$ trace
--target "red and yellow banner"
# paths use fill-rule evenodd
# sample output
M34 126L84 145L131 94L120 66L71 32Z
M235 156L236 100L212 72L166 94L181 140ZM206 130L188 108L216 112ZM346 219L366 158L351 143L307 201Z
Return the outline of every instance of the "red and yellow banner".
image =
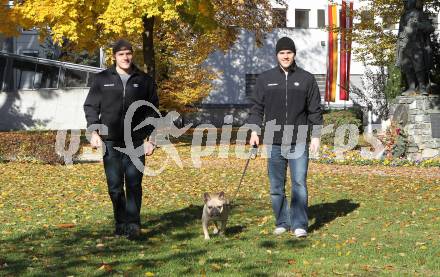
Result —
M342 0L341 14L339 19L340 41L340 53L338 50L338 9L336 4L332 3L328 5L328 22L329 26L328 43L328 61L326 85L325 101L330 102L336 102L337 83L339 82L339 100L349 100L351 53L351 46L352 44L351 35L353 23L353 1ZM339 63L338 60L338 56L340 56ZM339 80L338 79L338 72L339 74Z
M346 35L347 33L346 50L346 55L347 59L346 72L347 76L346 77L346 85L347 83L346 90L346 94L344 99L341 98L341 100L349 100L350 75L351 57L352 38L353 22L353 9L354 9L353 5L353 1L350 1L347 10L348 15L347 16L347 28Z
M344 0L342 1L341 18L340 27L341 31L340 46L341 44L340 61L340 89L339 100L349 100L350 73L351 53L351 36L353 20L353 2Z
M338 68L338 41L336 28L337 28L337 4L328 4L328 21L329 25L328 48L328 64L327 73L326 88L325 101L335 102L336 98L336 88Z

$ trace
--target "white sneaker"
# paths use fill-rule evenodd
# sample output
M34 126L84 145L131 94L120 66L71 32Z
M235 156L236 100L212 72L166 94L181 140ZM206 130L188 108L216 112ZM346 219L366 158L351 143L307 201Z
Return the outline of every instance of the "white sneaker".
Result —
M294 234L297 238L302 238L307 237L307 231L303 229L297 228L299 229L295 229Z
M273 232L274 235L281 235L281 234L286 232L287 230L286 228L282 227L277 227Z

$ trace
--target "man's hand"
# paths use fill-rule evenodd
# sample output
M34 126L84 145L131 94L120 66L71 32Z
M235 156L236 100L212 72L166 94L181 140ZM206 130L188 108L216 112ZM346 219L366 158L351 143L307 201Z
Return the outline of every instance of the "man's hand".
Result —
M259 146L259 138L257 132L253 131L252 130L251 136L249 142L249 143L251 146L255 145Z
M156 144L154 142L150 141L146 141L145 143L144 141L144 152L146 156L148 156L152 155L156 147Z
M100 148L102 146L102 142L101 138L97 132L93 131L92 134L91 138L90 143L93 149L94 148Z
M309 147L309 151L310 151L312 156L314 156L318 154L320 143L320 138L312 137L314 138L311 138L310 146Z

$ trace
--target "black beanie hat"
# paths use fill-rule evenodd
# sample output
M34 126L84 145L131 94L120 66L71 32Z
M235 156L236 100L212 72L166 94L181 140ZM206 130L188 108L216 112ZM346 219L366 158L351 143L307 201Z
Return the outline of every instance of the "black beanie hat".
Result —
M276 44L276 55L277 53L283 50L290 50L294 53L296 54L296 49L294 41L288 37L283 37L279 39Z
M119 51L128 50L133 51L133 49L131 43L126 40L122 39L118 39L113 45L112 50L113 54L114 54Z

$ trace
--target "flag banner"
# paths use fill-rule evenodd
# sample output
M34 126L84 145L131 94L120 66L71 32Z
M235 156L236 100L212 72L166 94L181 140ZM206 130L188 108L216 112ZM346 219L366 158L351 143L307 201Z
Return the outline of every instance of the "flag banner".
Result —
M350 77L351 56L352 39L353 21L353 15L354 5L352 0L350 0L348 8L347 6L348 11L347 20L346 45L346 59L347 63L346 76L346 94L344 99L341 98L341 100L349 100Z
M338 72L338 34L334 31L337 26L337 4L329 4L328 7L329 34L328 37L328 63L326 83L326 88L325 101L330 102L335 102L336 98L336 88Z
M346 38L347 24L347 4L346 0L342 0L342 5L340 19L340 67L339 90L339 96L340 100L348 100L347 97L347 42Z

